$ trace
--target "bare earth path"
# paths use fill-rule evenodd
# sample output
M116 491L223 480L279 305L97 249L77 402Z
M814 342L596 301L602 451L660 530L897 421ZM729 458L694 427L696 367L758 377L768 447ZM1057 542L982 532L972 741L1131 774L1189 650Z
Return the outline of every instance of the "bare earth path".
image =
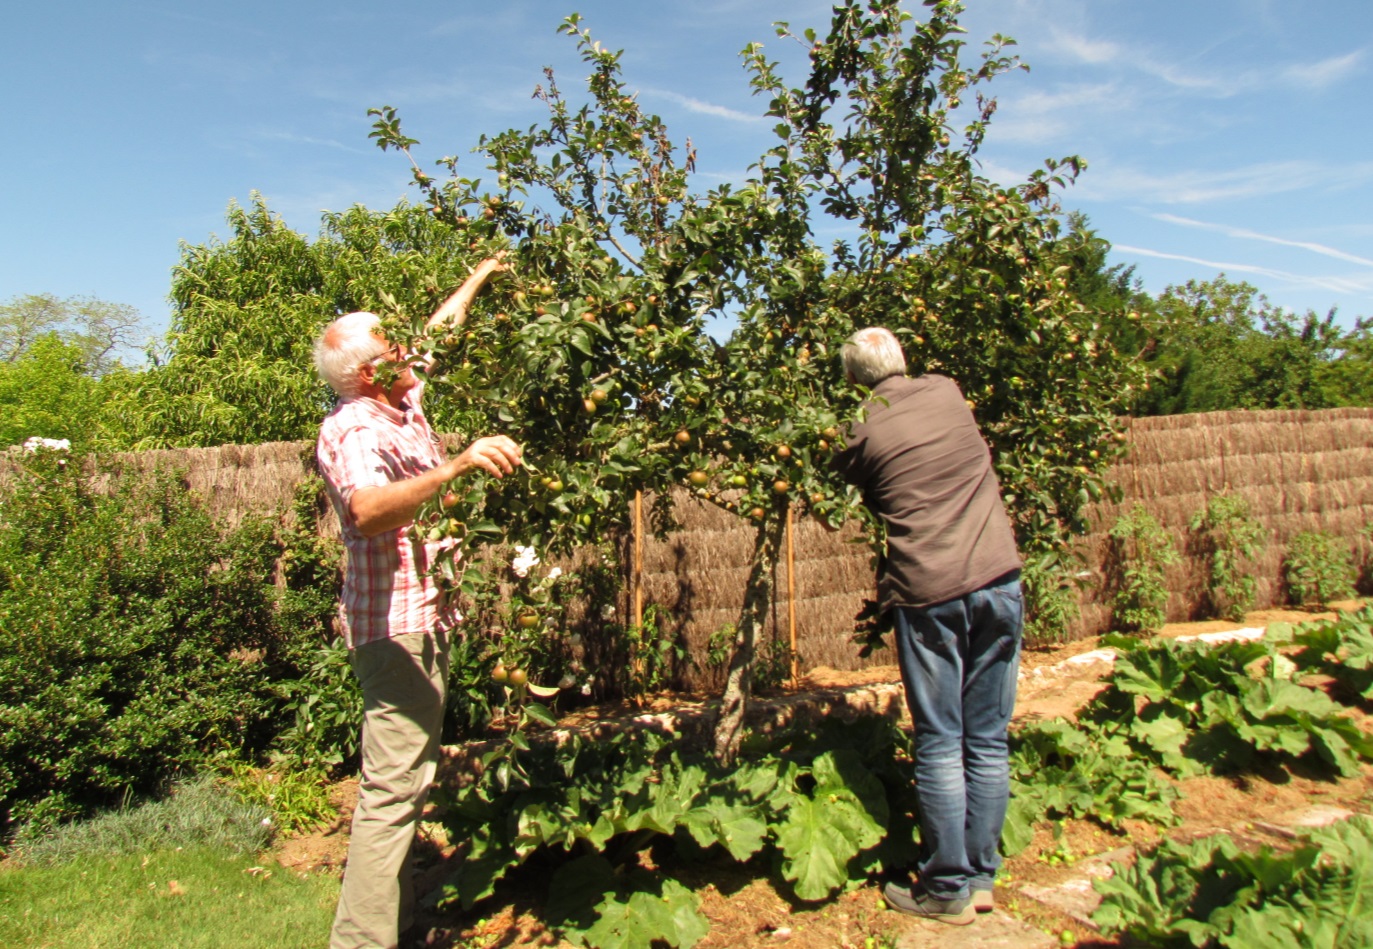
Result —
M1053 829L1042 829L1028 849L1007 862L997 894L998 910L968 928L918 921L884 909L877 886L864 886L818 908L788 902L769 885L764 867L701 866L680 877L697 891L712 928L700 949L732 949L780 945L809 949L919 947L1039 949L1062 945L1108 946L1117 944L1098 935L1087 922L1095 901L1090 880L1137 845L1154 842L1157 832L1141 824L1118 836L1086 822L1067 822ZM1186 839L1220 831L1277 844L1296 826L1373 810L1373 768L1360 777L1334 782L1285 775L1275 783L1252 775L1231 779L1199 778L1181 782L1180 823L1168 835ZM469 914L430 914L421 918L424 934L416 945L494 947L564 945L542 926L534 912L546 880L525 873ZM1056 648L1025 653L1015 717L1020 722L1071 715L1097 692L1110 664L1092 639ZM774 699L780 706L837 700L872 707L900 701L899 675L893 666L849 673L817 668L804 677L800 692ZM347 822L356 793L356 782L345 782L338 788L339 820L314 834L284 842L279 851L279 861L299 872L338 872L345 856ZM1216 621L1168 625L1161 637L1195 636L1240 628L1262 629L1272 622L1306 622L1324 615L1271 610L1249 614L1243 624ZM426 824L421 838L422 891L443 881L453 852L437 824ZM683 715L688 723L707 714L702 702L664 700L648 712ZM583 711L572 724L585 728L606 720L600 713ZM460 749L450 749L449 768L460 769L466 757Z

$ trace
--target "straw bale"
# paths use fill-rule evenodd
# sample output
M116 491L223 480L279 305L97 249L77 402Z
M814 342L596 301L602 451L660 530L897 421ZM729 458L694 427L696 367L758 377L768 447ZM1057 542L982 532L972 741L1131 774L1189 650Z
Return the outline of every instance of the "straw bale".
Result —
M1117 518L1141 502L1160 520L1186 558L1170 575L1169 619L1194 617L1205 599L1206 566L1189 546L1188 520L1214 496L1227 491L1249 502L1252 517L1269 531L1270 543L1253 567L1258 608L1282 602L1281 560L1288 541L1303 530L1324 530L1346 539L1364 564L1373 559L1373 544L1359 532L1373 521L1373 407L1327 410L1240 411L1122 420L1128 449L1106 475L1121 491L1120 501L1100 500L1087 510L1090 531L1080 544L1089 578L1079 597L1080 615L1072 635L1092 635L1110 628L1110 593L1101 584L1110 550L1107 534ZM754 525L679 488L673 490L676 524L664 526L665 536L644 541L644 599L667 609L700 667L711 635L739 618L755 537ZM893 661L889 651L862 663L850 638L854 616L874 585L870 552L854 524L833 535L804 517L794 531L797 643L804 667L823 665L844 670ZM221 522L233 526L250 514L273 516L287 510L301 479L314 470L312 441L101 456L96 463L107 484L119 470L177 470ZM772 575L777 598L764 630L765 641L788 636L785 562ZM687 685L717 686L724 670L700 669L685 676ZM0 455L0 485L11 478L19 457ZM447 433L440 438L449 452L459 451L467 440ZM337 520L332 515L321 519L321 532L337 537Z

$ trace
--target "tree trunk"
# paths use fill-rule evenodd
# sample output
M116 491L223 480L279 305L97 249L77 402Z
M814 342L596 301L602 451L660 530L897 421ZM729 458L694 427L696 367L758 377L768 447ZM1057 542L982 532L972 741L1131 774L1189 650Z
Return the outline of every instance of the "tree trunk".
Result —
M742 739L743 725L751 695L752 679L758 636L764 627L772 600L773 573L783 533L784 519L770 517L757 531L748 584L722 700L721 709L714 736L716 759L723 765L733 764Z

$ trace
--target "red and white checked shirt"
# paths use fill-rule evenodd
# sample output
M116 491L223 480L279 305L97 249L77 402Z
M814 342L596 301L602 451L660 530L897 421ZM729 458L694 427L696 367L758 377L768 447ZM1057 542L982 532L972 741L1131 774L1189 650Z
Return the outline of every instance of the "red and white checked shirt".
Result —
M403 411L371 398L342 399L322 424L317 444L317 458L330 498L340 520L347 559L340 610L341 623L348 648L405 634L451 628L461 619L454 602L439 589L429 571L437 551L455 542L423 543L408 536L408 525L367 538L360 533L349 507L354 491L411 478L442 463L446 457L421 408L422 381L407 396Z

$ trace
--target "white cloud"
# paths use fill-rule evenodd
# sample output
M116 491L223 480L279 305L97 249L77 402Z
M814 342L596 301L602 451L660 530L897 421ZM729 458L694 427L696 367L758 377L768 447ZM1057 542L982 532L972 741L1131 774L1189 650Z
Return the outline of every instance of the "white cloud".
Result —
M992 124L995 140L1028 143L1043 143L1065 138L1068 133L1104 113L1121 113L1132 109L1132 96L1115 82L1062 87L1052 92L1037 92L1001 100L1000 107Z
M1061 29L1053 29L1048 47L1075 61L1092 66L1107 66L1135 70L1179 89L1220 98L1228 98L1277 86L1294 84L1306 88L1325 88L1362 69L1365 49L1307 64L1294 64L1284 67L1219 68L1214 71L1200 70L1189 64L1161 57L1149 49L1131 46L1111 40L1095 39ZM1204 61L1214 62L1215 56L1199 55Z
M1231 226L1198 221L1169 214L1156 214L1151 217L1164 222L1222 233L1233 238L1259 241L1308 250L1321 255L1350 262L1373 267L1373 260L1348 253L1317 243L1291 240Z
M1253 265L1230 262L1220 262L1186 255L1169 253L1123 244L1112 245L1113 254L1133 255L1193 264L1224 273L1245 273L1285 281L1299 287L1318 288L1344 294L1355 294L1366 293L1373 288L1373 278L1350 278L1297 274Z
M1050 48L1064 53L1077 60L1090 64L1100 64L1119 61L1127 57L1125 49L1115 42L1104 40L1095 40L1055 28L1051 33Z
M709 115L733 121L754 123L764 121L764 116L746 113L724 106L718 105L670 91L650 88L646 88L642 90L645 95L666 99L694 113Z
M1218 171L1182 171L1162 174L1127 168L1098 166L1081 184L1086 196L1098 200L1131 199L1170 204L1190 204L1261 197L1296 191L1340 189L1365 184L1373 179L1373 161L1356 162L1338 166L1303 160L1269 162Z
M355 154L371 154L371 149L367 149L351 146L335 140L312 137L283 131L262 129L254 133L258 139L269 141L274 141L311 146L318 146L340 150Z
M1283 76L1301 86L1320 89L1340 81L1360 69L1365 53L1363 49L1341 56L1331 57L1316 63L1290 66L1283 71Z

